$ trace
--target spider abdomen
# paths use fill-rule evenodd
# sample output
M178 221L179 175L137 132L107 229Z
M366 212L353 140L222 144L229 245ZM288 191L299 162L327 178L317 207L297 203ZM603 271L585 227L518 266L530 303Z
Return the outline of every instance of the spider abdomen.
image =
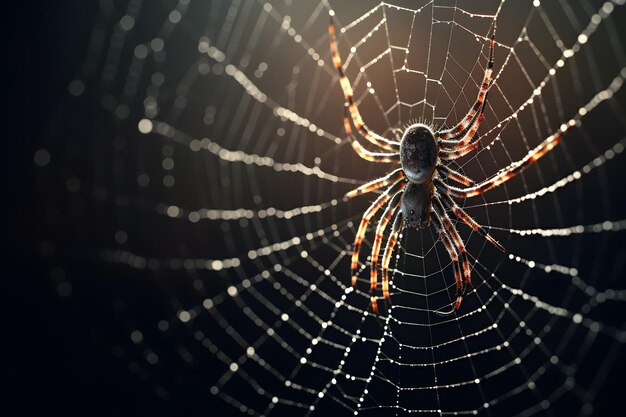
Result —
M417 184L421 184L431 179L435 169L438 149L433 132L427 125L417 123L412 125L407 128L402 137L400 148L400 158L403 171L407 178L412 182Z
M401 211L404 224L406 228L420 229L428 226L430 222L431 199L433 194L433 186L432 182L420 184L409 182L404 189L401 202Z

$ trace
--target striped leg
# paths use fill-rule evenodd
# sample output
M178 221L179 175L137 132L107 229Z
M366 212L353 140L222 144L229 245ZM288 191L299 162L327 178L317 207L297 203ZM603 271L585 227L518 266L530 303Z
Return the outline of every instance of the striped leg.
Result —
M396 192L403 189L406 181L398 180L375 200L366 211L363 216L356 235L354 243L354 250L352 255L351 264L352 285L355 286L357 281L356 274L358 267L359 250L369 222L372 218Z
M447 193L443 182L439 179L435 179L434 182L439 192L440 197L445 207L453 211L457 218L465 223L472 228L472 229L480 234L493 245L501 251L506 253L506 249L497 241L481 226L468 214L460 207L456 203Z
M466 285L471 283L471 270L470 268L466 249L462 240L455 227L448 216L437 194L433 198L433 207L438 213L441 218L445 230L450 236L452 241L456 247L461 259L463 268L463 273Z
M535 162L555 147L561 140L564 134L573 128L576 124L575 120L571 120L566 124L562 125L559 132L551 135L519 161L512 163L504 169L492 177L471 187L463 188L459 188L444 184L449 194L458 198L466 198L476 196L500 185L509 180Z
M433 217L432 216L433 223L441 241L445 248L452 262L456 282L455 299L454 307L449 311L439 313L442 314L451 314L454 310L458 309L466 292L467 286L463 280L461 274L461 268L459 262L458 254L456 249L452 242L450 237L445 230L439 213L435 211Z
M340 78L340 83L349 111L351 119L357 129L367 140L385 150L398 152L399 147L399 142L391 141L369 130L364 122L357 106L353 98L353 90L350 82L344 72L341 57L338 50L334 24L332 18L329 25L330 45L332 53L333 64L337 68Z
M399 152L392 153L388 153L372 152L363 147L355 137L354 137L352 129L347 110L347 107L344 107L345 112L344 117L344 127L350 139L352 147L359 156L364 159L373 162L381 162L379 163L395 162L399 161L400 156Z
M376 290L377 286L378 261L380 249L383 239L385 230L390 221L400 204L400 199L402 196L402 191L398 191L389 202L386 209L382 215L376 229L375 239L372 246L371 261L370 286L372 290Z
M439 174L452 180L458 183L468 186L473 185L474 181L468 177L444 165L438 165L437 168Z
M362 158L368 161L382 163L399 162L400 153L378 153L372 152L366 149L356 140L352 139L351 144L356 153Z
M405 177L401 168L399 168L384 177L374 180L362 185L355 189L349 192L344 196L344 201L373 191L391 184Z
M458 149L463 147L472 141L476 134L484 117L483 111L484 105L480 112L478 115L470 125L469 128L465 134L461 139L453 140L447 140L443 139L439 140L439 144L444 147L449 148L454 148Z
M469 153L474 150L480 142L476 141L462 148L449 150L445 149L440 149L439 153L439 157L443 160L454 160Z
M378 297L374 296L372 296L370 297L372 309L375 314L378 314L378 306L377 301Z
M392 254L398 239L398 236L403 226L402 213L398 212L394 221L392 230L389 236L385 249L382 260L382 282L383 298L389 298L389 283L388 270Z
M439 132L440 139L451 139L459 137L468 127L472 125L472 121L478 113L482 114L486 102L487 94L492 84L493 62L495 42L494 38L495 32L490 39L490 45L489 60L484 75L481 87L476 100L474 104L464 118L455 126L449 129Z

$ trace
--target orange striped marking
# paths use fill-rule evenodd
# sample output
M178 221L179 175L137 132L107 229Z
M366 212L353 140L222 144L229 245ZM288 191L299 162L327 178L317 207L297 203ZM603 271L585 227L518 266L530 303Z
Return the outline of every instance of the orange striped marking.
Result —
M377 297L372 296L371 299L371 303L372 309L375 314L378 314L378 308L377 301Z

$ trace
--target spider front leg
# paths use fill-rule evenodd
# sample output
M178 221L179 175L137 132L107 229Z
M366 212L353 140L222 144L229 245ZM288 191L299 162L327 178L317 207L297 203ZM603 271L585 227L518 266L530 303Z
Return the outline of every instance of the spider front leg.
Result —
M457 159L473 151L478 146L479 142L476 141L466 146L461 148L454 148L450 149L440 148L439 155L440 159L448 161Z
M357 281L356 273L358 268L358 260L360 248L364 236L369 222L372 218L396 192L403 189L405 185L405 181L399 180L392 185L371 204L364 214L355 237L354 246L354 250L352 255L351 264L352 285L355 286Z
M347 107L344 107L344 127L349 138L352 146L356 153L362 158L369 161L382 163L399 162L400 156L399 152L392 153L372 152L363 147L354 136L350 121L349 119Z
M485 116L483 112L484 110L484 105L487 97L485 95L485 102L482 109L481 112L474 123L471 126L465 135L461 138L456 146L457 148L461 148L470 143L475 136L479 128L481 123Z
M365 124L358 108L353 98L353 90L349 80L345 74L341 57L338 49L333 19L331 19L329 26L330 46L332 54L333 63L338 71L340 78L340 83L349 112L351 120L356 128L361 134L366 139L376 146L389 151L397 152L399 148L399 142L391 141L369 130Z
M492 78L494 58L495 40L495 30L491 37L490 42L489 60L485 70L483 80L476 100L474 104L463 119L455 126L450 129L444 130L438 132L439 138L443 140L452 139L456 139L468 129L471 125L476 125L475 130L477 130L480 123L486 102L488 92L493 82ZM449 145L458 145L460 141L450 141ZM467 143L471 140L472 134L469 138L466 137L462 139ZM447 144L445 141L443 144Z

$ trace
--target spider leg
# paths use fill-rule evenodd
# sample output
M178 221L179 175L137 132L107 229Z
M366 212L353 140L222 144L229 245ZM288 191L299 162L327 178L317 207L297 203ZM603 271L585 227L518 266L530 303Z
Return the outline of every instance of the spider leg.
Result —
M440 149L439 153L439 157L443 160L454 160L471 152L478 146L479 142L476 141L462 148L449 150L445 149Z
M568 123L561 126L560 132L552 134L539 145L528 153L525 157L518 161L512 163L492 177L468 188L461 188L455 187L445 184L444 185L450 195L459 198L466 198L475 196L483 193L502 184L524 170L554 148L561 140L564 134L576 126L576 122L572 119Z
M375 314L378 314L378 308L377 301L378 297L374 296L372 296L370 297L372 309Z
M397 214L392 227L392 230L389 236L385 249L382 260L382 272L383 278L382 282L383 298L389 298L389 283L388 270L392 254L398 239L398 236L402 228L403 224L402 213L399 211Z
M381 178L374 180L362 185L355 189L345 194L344 201L373 191L391 184L405 177L401 168L398 168L387 175Z
M487 101L488 92L493 82L491 78L492 73L494 40L492 35L490 42L490 57L488 65L485 71L483 82L478 94L477 100L463 120L456 126L451 129L438 132L439 140L439 144L446 148L459 149L470 143L476 134L481 123L484 118L484 111ZM463 136L459 139L462 134Z
M435 211L432 218L436 231L438 232L439 238L443 244L452 262L456 284L456 289L455 291L456 297L453 309L446 312L440 312L440 314L451 314L454 310L458 309L467 290L467 285L463 280L461 274L461 268L459 262L458 254L456 249L452 242L450 237L444 228L440 215Z
M398 128L392 128L392 132L395 136L397 141L401 141L402 135L403 137L404 132L402 129Z
M384 163L395 162L399 161L399 153L378 153L372 152L366 149L355 140L353 139L351 142L352 147L359 156L364 159L373 162Z
M493 51L495 47L495 33L493 33L489 42L489 58L481 86L473 106L470 109L462 120L455 126L450 129L443 130L439 132L439 137L442 139L450 139L459 137L472 123L472 121L479 111L482 115L487 99L487 94L493 82L491 76L493 72Z
M370 286L372 290L376 290L377 286L378 260L380 252L380 248L383 240L385 230L397 209L400 204L400 199L402 195L402 191L398 191L389 202L377 226L376 230L375 239L372 246L371 259Z
M450 140L442 139L439 140L439 144L447 148L461 148L470 143L476 134L484 117L484 112L483 114L484 105L477 117L473 120L464 136L459 139L454 139Z
M495 44L495 32L490 39L490 45L489 60L484 73L483 81L476 100L474 104L464 118L455 126L449 129L438 132L440 139L451 139L460 136L471 124L478 112L482 113L486 102L487 94L493 82L492 78L494 59L493 61Z
M445 209L440 200L437 191L433 197L433 209L440 216L445 230L450 236L452 241L456 247L461 259L463 268L463 273L466 285L471 283L471 269L469 263L465 246L458 232L448 216Z
M349 119L347 107L344 107L344 127L349 138L350 138L351 144L356 153L362 158L369 161L382 163L399 161L400 156L399 152L392 153L388 153L372 152L363 147L356 138L353 134L352 128Z
M473 185L474 181L468 177L444 165L438 165L437 168L439 174L452 180L458 183L468 186Z
M447 193L443 182L438 179L434 180L435 185L439 191L439 194L443 202L444 206L453 211L457 218L465 223L475 231L482 235L482 236L502 252L506 252L506 249L496 240L481 226L454 201Z
M367 140L383 149L391 151L397 151L399 147L399 142L391 141L369 130L364 122L357 106L353 98L353 90L349 80L345 74L343 68L342 60L338 50L334 24L332 18L329 25L330 45L332 54L333 64L337 68L340 78L340 83L349 111L351 119L357 129Z
M396 192L404 188L405 182L401 180L398 180L392 185L371 204L362 217L354 242L354 249L351 260L351 265L352 285L355 286L357 280L356 273L358 266L359 250L368 224L371 219L391 197Z

